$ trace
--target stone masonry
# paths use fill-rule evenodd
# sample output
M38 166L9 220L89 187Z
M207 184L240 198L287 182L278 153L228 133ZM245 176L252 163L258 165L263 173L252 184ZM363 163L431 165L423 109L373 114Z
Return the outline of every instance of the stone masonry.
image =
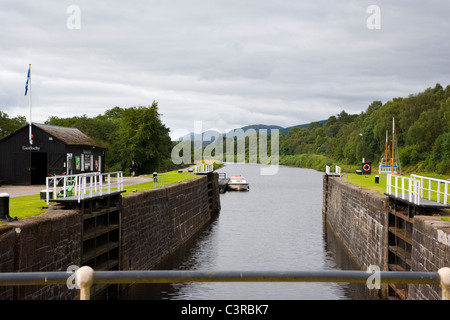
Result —
M450 222L442 220L440 216L415 216L414 221L414 225L412 253L412 271L423 272L435 272L444 267L450 267ZM441 300L442 291L439 285L409 285L409 299L414 300Z
M206 175L200 175L186 181L161 188L133 193L122 197L120 208L120 258L119 266L121 270L135 270L150 269L202 229L210 220L212 214L218 214L220 203L217 172ZM70 265L80 266L82 245L82 217L79 210L60 210L56 205L40 215L11 222L3 222L0 226L0 272L21 272L66 271ZM49 285L47 286L22 286L0 287L0 300L74 300L79 291L68 289L67 285Z
M324 175L324 203L323 212L325 220L347 249L350 256L364 271L370 265L375 265L379 266L381 270L387 270L387 212L388 201L387 197L380 195L376 192L358 187L343 181L338 177L333 177Z
M68 210L48 210L41 215L3 224L0 239L0 251L1 255L0 272L39 272L66 271L70 265L80 265L81 225L80 212ZM47 286L30 286L0 287L0 299L5 300L64 299L74 299L77 294L76 290L69 290L66 285L51 285Z
M377 265L382 270L387 270L388 240L388 228L389 224L388 217L388 197L381 195L376 192L357 187L342 180L338 177L324 175L323 202L323 217L327 224L346 249L350 257L364 270L370 265ZM440 211L431 216L427 215L415 215L412 236L411 263L411 271L422 272L436 272L443 267L450 267L450 222L441 218L449 212ZM442 289L437 285L417 285L409 284L408 289L408 300L428 300L441 299ZM387 288L382 286L382 293Z
M122 200L121 215L122 222L121 231L121 256L121 270L141 270L150 269L179 246L186 241L210 221L211 215L208 205L208 176L198 176L190 180L161 188L124 196Z

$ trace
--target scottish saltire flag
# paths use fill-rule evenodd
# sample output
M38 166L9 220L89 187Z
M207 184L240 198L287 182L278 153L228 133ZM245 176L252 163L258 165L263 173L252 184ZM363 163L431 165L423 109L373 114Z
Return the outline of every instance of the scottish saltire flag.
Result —
M27 95L29 82L31 82L30 78L31 64L29 67L27 78L25 89L25 96Z

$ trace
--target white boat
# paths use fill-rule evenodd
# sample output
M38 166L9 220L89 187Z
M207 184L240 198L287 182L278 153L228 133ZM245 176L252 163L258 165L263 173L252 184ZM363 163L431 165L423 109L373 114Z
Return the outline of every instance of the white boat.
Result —
M230 177L228 184L228 190L240 191L244 191L249 190L249 185L245 178L244 177L239 175L240 176L236 176L238 175Z

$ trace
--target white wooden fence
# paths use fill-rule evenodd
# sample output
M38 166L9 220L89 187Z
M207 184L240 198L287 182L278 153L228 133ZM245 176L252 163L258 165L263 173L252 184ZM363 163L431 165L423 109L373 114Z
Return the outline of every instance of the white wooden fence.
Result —
M213 164L199 164L193 167L193 172L196 173L206 173L211 172L215 169L213 169Z
M46 201L48 206L50 199L73 197L76 197L78 202L86 198L92 197L95 195L102 195L106 193L110 193L113 189L116 191L123 191L123 174L122 170L117 172L103 173L96 172L71 175L58 175L46 178Z
M341 169L340 167L336 165L335 167L335 171L336 172L332 173L331 170L330 166L326 165L326 174L335 174L341 175Z
M411 174L410 177L389 174L387 175L386 190L387 194L396 196L420 206L422 199L425 199L446 205L448 204L449 188L450 181Z

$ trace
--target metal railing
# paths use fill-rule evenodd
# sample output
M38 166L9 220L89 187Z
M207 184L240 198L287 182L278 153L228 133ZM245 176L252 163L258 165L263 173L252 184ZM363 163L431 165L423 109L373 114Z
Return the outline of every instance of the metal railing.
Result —
M390 195L395 195L395 197L399 197L404 200L408 198L408 201L418 205L421 205L421 199L426 199L447 205L449 194L448 195L450 181L446 180L432 178L411 174L410 177L388 174L387 176L386 193Z
M428 200L432 200L445 205L448 203L448 197L449 187L450 181L446 180L439 179L421 176L411 174L411 178L415 180L420 181L420 198L428 198Z
M193 172L196 173L206 173L211 172L215 169L213 169L213 164L199 164L193 167Z
M341 169L340 167L336 165L335 167L335 171L334 174L336 174L341 175ZM326 166L325 170L326 174L332 174L331 169L331 167L327 165Z
M392 171L394 171L394 173L396 173L398 172L398 168L397 164L394 164L393 170L391 165L381 165L380 163L379 168L379 174L392 174Z
M70 175L58 175L46 178L46 203L49 204L50 199L72 197L76 197L79 203L82 199L93 197L96 193L102 196L104 192L110 193L114 188L118 191L123 191L123 174L122 170L117 172L103 173L98 172ZM63 185L58 187L59 181L63 181ZM61 188L59 193L56 192Z
M398 198L400 198L404 200L408 199L408 201L418 205L420 205L420 180L416 180L411 178L397 175L388 174L386 180L386 194L393 195Z
M441 285L442 291L442 300L450 300L450 268L440 268L438 272L382 271L362 271L342 270L320 271L196 271L176 270L162 271L158 270L146 271L94 271L91 267L84 266L73 272L26 272L0 273L0 286L39 285L73 284L75 280L75 288L80 290L80 300L90 300L90 287L96 284L127 284L150 283L182 283L205 282L333 282L356 283L368 283L373 281L374 274L379 283L396 283Z

